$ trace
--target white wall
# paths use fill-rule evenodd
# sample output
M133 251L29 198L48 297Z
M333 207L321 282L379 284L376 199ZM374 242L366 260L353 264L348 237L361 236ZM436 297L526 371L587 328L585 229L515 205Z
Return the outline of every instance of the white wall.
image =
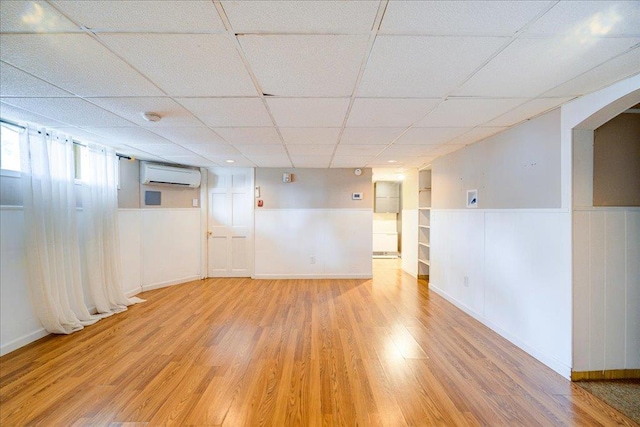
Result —
M402 260L402 269L413 277L417 277L418 273L418 169L409 169L404 172L405 177L402 187L402 246L401 250Z
M571 370L571 215L570 209L560 209L560 111L553 111L432 162L433 209L431 213L431 251L430 288L438 293L564 376L569 378ZM464 209L467 189L479 189L479 209Z
M6 207L0 207L0 269L0 356L47 335L33 311L29 298L27 283L27 272L25 252L24 219L22 208Z
M255 214L255 278L372 278L372 209L256 209Z
M573 242L574 322L574 371L593 371L623 369L640 369L640 208L597 208L577 208L574 212Z
M118 212L123 279L125 292L130 296L142 291L197 279L200 277L200 215L198 209L123 209ZM47 335L32 310L28 292L23 213L21 207L0 207L0 241L0 354L5 354Z

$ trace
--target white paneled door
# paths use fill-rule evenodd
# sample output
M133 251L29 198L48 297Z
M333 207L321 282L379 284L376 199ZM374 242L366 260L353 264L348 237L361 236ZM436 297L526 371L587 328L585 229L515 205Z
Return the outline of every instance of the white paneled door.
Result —
M211 168L209 172L208 181L209 185L208 196L208 277L251 277L253 273L253 204L254 172L253 168Z

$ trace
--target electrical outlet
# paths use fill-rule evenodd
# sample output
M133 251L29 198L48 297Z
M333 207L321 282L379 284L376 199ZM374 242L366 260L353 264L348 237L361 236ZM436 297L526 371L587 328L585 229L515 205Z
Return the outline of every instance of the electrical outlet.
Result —
M469 287L469 280L468 276L464 276L464 285L465 287Z
M315 256L311 256L310 259L310 264L315 264L316 262L316 258Z
M193 198L195 199L192 199L192 206L194 207L198 207L199 202L197 198Z

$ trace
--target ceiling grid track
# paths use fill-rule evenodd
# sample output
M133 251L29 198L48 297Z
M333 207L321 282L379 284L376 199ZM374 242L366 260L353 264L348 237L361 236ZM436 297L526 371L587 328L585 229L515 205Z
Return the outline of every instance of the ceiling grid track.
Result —
M286 145L278 125L266 100L264 92L255 74L237 37L238 35L234 32L228 17L220 1L221 0L214 0L215 7L222 20L224 25L227 30L226 33L229 39L233 42L234 46L240 57L255 87L257 93L263 104L276 131L287 156L292 167L296 168ZM252 160L251 163L255 164Z
M333 163L337 149L340 145L343 133L345 129L359 89L359 87L376 40L378 32L388 4L388 0L381 0L372 27L369 37L365 54L363 58L355 84L350 99L343 122L338 135L338 139L330 158L329 169Z

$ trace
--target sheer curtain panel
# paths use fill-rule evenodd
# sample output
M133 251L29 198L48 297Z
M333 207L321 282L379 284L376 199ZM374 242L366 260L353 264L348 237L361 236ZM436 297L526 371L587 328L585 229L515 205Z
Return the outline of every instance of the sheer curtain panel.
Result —
M84 228L85 260L91 296L98 312L104 315L109 315L126 309L126 306L144 301L138 298L127 298L123 290L120 254L117 209L117 186L118 160L114 151L106 147L89 144L84 150L85 154L83 160L83 191L82 195Z
M84 325L95 323L99 319L90 315L84 301L81 272L74 179L74 157L72 140L52 132L28 128L21 132L21 161L27 264L29 275L30 293L35 310L44 328L51 333L66 334L82 329Z

